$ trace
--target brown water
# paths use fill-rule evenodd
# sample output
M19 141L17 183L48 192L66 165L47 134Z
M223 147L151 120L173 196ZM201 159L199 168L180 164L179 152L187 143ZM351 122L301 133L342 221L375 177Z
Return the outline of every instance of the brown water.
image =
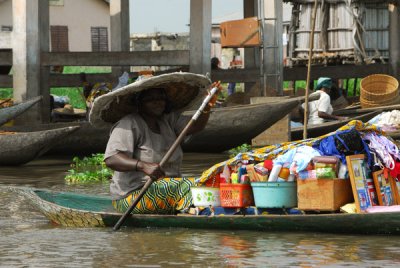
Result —
M108 184L76 185L66 185L63 178L70 162L70 158L47 158L35 161L20 167L0 167L0 248L0 267L213 267L285 267L289 266L316 267L326 266L331 267L345 266L350 267L397 267L400 262L399 248L400 244L399 236L362 236L309 233L273 233L246 231L223 231L180 229L134 229L122 228L118 233L106 228L66 228L51 225L44 216L31 207L25 199L6 190L7 185L36 187L56 190L108 195ZM184 175L198 175L207 167L227 157L223 155L197 154L185 154L183 169Z

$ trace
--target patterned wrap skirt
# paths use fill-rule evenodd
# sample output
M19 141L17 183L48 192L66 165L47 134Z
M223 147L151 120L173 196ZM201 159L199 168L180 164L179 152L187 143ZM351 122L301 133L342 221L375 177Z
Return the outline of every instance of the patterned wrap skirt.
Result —
M133 208L132 214L174 214L179 211L185 211L193 204L191 192L191 187L195 185L195 178L164 178L164 179L153 182L134 209ZM111 201L115 209L122 213L128 209L140 192L142 190L135 190L126 197L122 199Z

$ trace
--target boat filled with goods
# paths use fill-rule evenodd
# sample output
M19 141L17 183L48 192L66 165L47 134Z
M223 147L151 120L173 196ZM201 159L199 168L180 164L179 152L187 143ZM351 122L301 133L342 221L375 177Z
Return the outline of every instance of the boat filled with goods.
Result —
M302 231L361 234L400 234L400 151L397 143L376 126L354 120L336 131L320 137L269 146L238 154L232 158L217 164L205 171L197 180L197 185L191 189L194 206L188 211L171 215L130 215L123 225L134 227L163 227L274 231ZM66 226L85 227L97 227L114 226L122 215L113 209L110 197L84 195L82 194L18 188L14 189L25 196L54 223Z

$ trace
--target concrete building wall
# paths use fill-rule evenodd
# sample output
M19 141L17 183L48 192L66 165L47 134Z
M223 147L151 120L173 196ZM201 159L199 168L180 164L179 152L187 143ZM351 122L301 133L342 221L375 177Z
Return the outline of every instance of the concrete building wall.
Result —
M83 1L69 0L64 0L64 6L50 6L50 25L68 26L69 50L72 51L91 51L91 27L107 27L109 48L110 51L110 23L109 6L105 1L97 0L87 0Z
M130 39L130 51L150 51L173 50L189 50L189 33L155 33L153 34L131 34ZM165 70L169 68L164 66L154 66L150 68L149 66L136 66L131 68L132 71L139 71L151 69L151 70L156 71Z
M12 24L12 1L10 0L2 0L4 1L0 1L0 32L2 26L11 26Z
M68 26L69 51L91 51L91 27L107 27L108 37L108 46L110 51L110 23L109 4L102 0L64 0L59 1L60 5L50 5L50 26ZM8 26L12 25L12 0L0 0L0 26Z

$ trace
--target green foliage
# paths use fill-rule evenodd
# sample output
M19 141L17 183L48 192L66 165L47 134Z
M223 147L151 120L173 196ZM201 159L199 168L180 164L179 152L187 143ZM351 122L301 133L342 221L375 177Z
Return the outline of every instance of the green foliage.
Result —
M362 79L358 78L356 82L356 78L351 78L353 79L344 79L343 82L344 80L342 87L347 94L348 97L359 96L360 94L360 83ZM296 90L301 88L304 89L306 88L306 81L304 80L298 80L300 81L296 81L294 88L296 93ZM291 82L287 81L283 81L283 88L286 89L290 88L289 83ZM317 84L317 80L314 80L314 88L315 88Z
M242 153L247 152L251 150L252 150L252 146L248 144L244 143L246 144L243 144L237 147L233 148L228 151L229 153L229 157L231 158L235 157L238 153Z
M71 105L76 108L85 109L86 105L85 101L82 96L83 91L83 87L60 87L56 88L51 88L51 94L59 96L68 96L70 100ZM90 73L110 73L112 68L108 67L86 66L64 66L63 73L65 74L69 74Z
M0 88L0 99L5 99L14 97L13 96L13 89L11 88Z
M67 182L72 184L77 183L100 182L107 181L111 178L113 173L111 169L106 166L103 160L105 154L92 154L92 157L85 157L81 159L78 157L74 157L71 165L72 169L67 171L69 174L64 178Z
M63 73L66 74L78 74L83 72L86 73L110 73L111 71L111 67L92 66L64 66Z
M57 88L51 88L49 93L59 96L68 96L70 100L70 104L74 107L84 109L86 108L86 103L82 97L81 92L83 91L82 87L59 87ZM78 74L83 72L86 73L111 73L111 67L89 66L64 66L63 73L66 74ZM13 88L0 88L0 99L13 98Z
M59 96L68 96L71 105L75 108L86 109L86 104L84 99L82 95L80 94L84 91L82 87L77 87L73 88L69 87L61 87L59 88L52 88L50 92L51 94Z

